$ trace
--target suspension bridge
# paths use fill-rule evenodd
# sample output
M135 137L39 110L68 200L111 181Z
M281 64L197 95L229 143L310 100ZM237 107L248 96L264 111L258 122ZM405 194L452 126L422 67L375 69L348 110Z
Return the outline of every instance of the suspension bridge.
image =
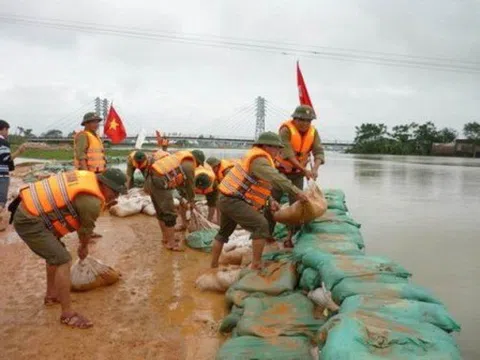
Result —
M280 123L290 118L292 110L286 110L259 96L253 101L236 109L232 114L215 118L208 122L196 123L193 120L188 132L164 132L172 144L185 147L194 146L216 148L242 148L251 146L259 134L267 130L277 131ZM73 143L73 131L78 128L79 119L88 111L93 111L106 117L108 109L108 101L97 99L85 105L59 120L54 121L47 125L45 132L38 137L28 140L34 142L57 143ZM139 134L145 127L138 119L133 125L127 117L122 117L124 125L130 135L120 144L111 144L109 138L104 138L105 143L113 147L133 147ZM336 139L322 138L322 143L327 150L343 151L352 145L351 141ZM156 146L156 136L145 136L145 146ZM64 132L69 135L63 136Z

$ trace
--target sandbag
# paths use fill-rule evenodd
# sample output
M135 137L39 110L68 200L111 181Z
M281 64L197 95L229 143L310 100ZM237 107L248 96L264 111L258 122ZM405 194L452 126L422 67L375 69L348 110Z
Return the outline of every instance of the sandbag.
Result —
M338 189L325 189L323 193L325 198L327 202L328 209L334 209L339 210L344 212L348 212L348 210L345 199L345 194L342 190Z
M277 240L283 240L287 238L288 234L288 228L285 224L277 223L276 222L272 235L273 238Z
M303 290L313 290L319 287L321 283L320 275L318 271L314 269L310 268L305 268L301 273L299 284L299 288Z
M85 291L97 288L102 286L106 286L114 284L120 279L121 275L119 272L97 260L90 256L88 256L83 260L77 259L71 269L71 289L74 291Z
M219 259L219 265L243 265L245 266L251 263L252 257L252 247L241 247L235 248L229 251L222 251L221 255Z
M113 215L119 217L125 217L141 213L145 208L149 207L153 207L151 199L142 189L136 188L131 188L127 194L119 196L117 200L117 204L111 207L108 211ZM145 213L149 212L150 214L152 209L145 210ZM155 211L154 207L152 211ZM156 214L154 212L152 215Z
M204 291L210 290L211 291L224 292L238 279L241 269L240 267L236 266L226 266L208 270L203 274L198 277L194 285L201 290Z
M208 229L206 230L201 230L189 233L186 237L186 244L191 248L199 250L206 252L211 252L212 244L215 237L218 231L215 229Z
M365 248L363 237L358 227L355 226L348 223L332 222L317 222L316 221L303 225L300 231L295 236L294 240L304 236L307 234L315 236L322 240L329 241L345 241L355 243L361 249Z
M193 232L201 230L215 229L219 229L219 226L209 221L208 220L199 210L195 209L191 212L191 217L188 224L188 230L189 232Z
M281 336L305 336L315 341L316 333L325 322L314 318L314 304L305 296L299 293L294 293L283 296L256 298L247 298L244 302L244 313L237 325L236 332L239 336L249 335L267 338Z
M393 277L397 282L387 283L385 278L382 282L378 282L377 278L371 278L363 279L359 277L357 278L346 278L339 282L332 290L332 298L337 304L341 304L348 297L356 295L370 295L374 297L407 299L433 303L442 304L430 291L420 286L409 283L404 278L402 283L402 278Z
M219 332L224 333L230 333L237 325L237 324L240 320L243 314L244 310L243 308L233 305L231 311L222 321L219 328Z
M253 336L240 336L228 340L222 345L217 354L216 360L304 360L312 359L310 341L305 337L288 337L284 336L267 338L261 338Z
M393 261L384 257L364 256L356 256L338 255L332 256L318 252L306 255L302 259L302 263L318 271L322 280L325 284L328 290L331 290L337 283L346 278L352 278L361 277L363 279L377 275L389 276L408 279L412 274L400 265ZM316 259L311 262L312 257Z
M361 295L359 296L352 296L344 300L340 309L339 313L347 313L359 310L370 311L384 315L395 320L407 319L429 323L438 327L447 332L460 331L460 326L451 316L443 305L410 300L390 298L377 298L370 296Z
M408 360L412 359L438 360L442 359L449 360L462 360L461 355L453 337L435 326L428 323L422 323L406 320L393 320L376 313L360 311L338 315L330 319L324 326L321 331L322 344L320 346L322 360L343 360L358 359L373 360L377 359Z
M295 244L293 252L297 258L310 253L320 252L338 255L361 255L365 252L359 248L358 244L350 241L332 241L327 239L325 240L313 234L304 234L301 236L294 237L294 244Z
M311 182L306 190L309 200L306 202L297 201L291 205L281 209L273 214L274 220L281 223L291 225L299 225L307 223L323 215L327 208L327 203L321 191L315 183Z

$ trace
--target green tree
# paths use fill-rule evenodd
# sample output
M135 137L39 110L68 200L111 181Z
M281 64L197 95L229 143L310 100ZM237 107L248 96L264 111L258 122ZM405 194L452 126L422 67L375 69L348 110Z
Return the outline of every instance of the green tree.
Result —
M455 129L446 127L437 132L437 142L442 143L450 143L454 141L457 137L458 133Z
M476 142L480 142L480 123L475 122L471 122L466 124L465 124L463 128L463 132L466 138L470 140L475 140Z
M27 138L34 138L35 136L32 129L24 129L23 135Z
M63 134L61 130L53 129L42 134L42 137L49 138L59 138L63 137Z
M416 147L418 154L423 155L429 155L431 152L432 144L437 141L438 132L435 125L429 121L417 127L414 132Z

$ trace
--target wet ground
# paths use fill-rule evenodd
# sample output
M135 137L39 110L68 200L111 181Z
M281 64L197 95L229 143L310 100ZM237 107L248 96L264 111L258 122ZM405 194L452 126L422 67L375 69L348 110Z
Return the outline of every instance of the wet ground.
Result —
M91 246L90 254L122 272L122 281L111 286L82 293L73 293L74 308L90 317L96 323L91 330L76 330L67 328L59 322L59 307L44 307L43 302L45 287L45 266L43 261L30 251L15 233L2 233L0 243L0 274L3 291L0 301L2 312L0 319L0 346L2 359L139 359L213 359L223 337L217 333L218 324L225 314L224 295L197 291L194 286L195 279L209 264L209 255L187 249L186 253L171 253L162 248L157 221L152 217L140 215L127 218L116 218L106 215L99 220L96 230L104 236ZM74 257L77 243L76 235L64 241Z

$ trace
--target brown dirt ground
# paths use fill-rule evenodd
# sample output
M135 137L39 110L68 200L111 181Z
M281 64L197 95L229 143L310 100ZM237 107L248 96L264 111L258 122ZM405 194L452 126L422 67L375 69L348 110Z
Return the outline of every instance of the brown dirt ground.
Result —
M3 293L0 297L0 351L2 359L115 359L156 359L189 360L214 359L217 349L225 339L217 331L219 322L226 313L224 294L201 292L194 287L195 278L209 266L209 255L188 249L183 253L173 253L163 249L158 225L154 217L141 215L125 218L115 218L106 214L98 220L96 231L104 236L90 247L90 254L121 272L123 277L117 284L83 293L72 293L74 308L95 322L93 329L83 330L70 329L59 323L59 306L45 308L43 301L45 286L45 276L44 261L30 251L13 231L0 233L0 275ZM75 260L77 241L76 236L70 236L65 242Z

